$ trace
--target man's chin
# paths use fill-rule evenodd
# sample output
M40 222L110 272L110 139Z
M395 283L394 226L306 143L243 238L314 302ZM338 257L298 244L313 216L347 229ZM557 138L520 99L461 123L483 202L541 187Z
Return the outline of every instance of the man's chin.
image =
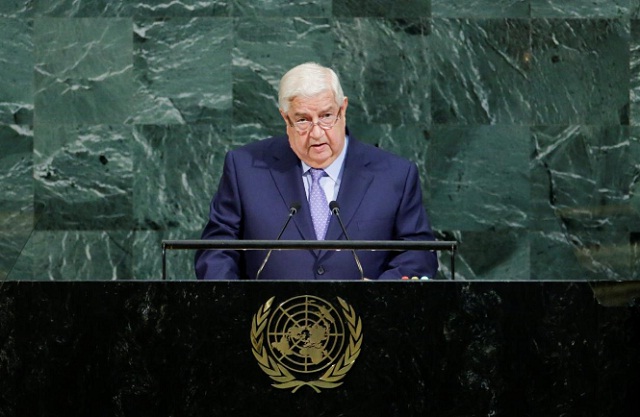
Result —
M330 151L319 152L315 152L311 150L308 155L308 158L311 163L307 163L311 166L318 168L323 168L331 164L331 157L332 155Z

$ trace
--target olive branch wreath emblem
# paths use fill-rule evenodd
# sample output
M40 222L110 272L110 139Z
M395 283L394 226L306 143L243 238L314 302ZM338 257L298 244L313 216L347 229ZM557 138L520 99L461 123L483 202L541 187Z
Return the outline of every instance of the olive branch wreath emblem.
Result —
M251 330L252 351L260 367L274 382L272 386L281 389L292 389L292 393L304 386L309 386L318 393L323 389L335 388L343 384L342 380L353 365L360 353L362 341L362 323L352 307L341 298L337 297L340 304L349 329L349 342L344 351L343 355L333 364L316 380L304 381L299 380L284 366L278 363L274 358L269 355L265 346L264 332L269 318L271 307L275 297L271 297L266 303L261 306L257 313L253 316Z

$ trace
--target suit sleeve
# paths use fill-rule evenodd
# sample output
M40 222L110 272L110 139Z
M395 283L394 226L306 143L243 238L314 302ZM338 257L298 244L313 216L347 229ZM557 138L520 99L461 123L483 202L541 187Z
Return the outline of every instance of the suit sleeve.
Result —
M201 239L230 240L238 239L241 233L242 221L242 207L233 152L228 152L225 158L223 171L217 191L211 202L208 221L202 233ZM242 274L240 268L240 255L238 251L224 250L198 250L195 255L195 271L197 279L204 280L238 280Z
M393 240L422 241L431 241L435 240L422 200L422 195L417 167L414 163L411 163L406 179L398 211L395 220ZM403 276L413 276L434 278L438 268L437 254L433 251L406 251L404 252L391 252L387 270L380 275L379 280L386 280L399 279Z

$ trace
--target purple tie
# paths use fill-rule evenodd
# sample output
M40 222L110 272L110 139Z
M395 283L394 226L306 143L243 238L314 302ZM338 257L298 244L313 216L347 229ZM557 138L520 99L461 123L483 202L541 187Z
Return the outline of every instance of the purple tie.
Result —
M320 178L326 175L325 170L312 168L311 167L310 172L312 179L312 183L309 192L309 198L310 210L317 239L320 240L324 240L331 214L328 205L325 193L320 184Z

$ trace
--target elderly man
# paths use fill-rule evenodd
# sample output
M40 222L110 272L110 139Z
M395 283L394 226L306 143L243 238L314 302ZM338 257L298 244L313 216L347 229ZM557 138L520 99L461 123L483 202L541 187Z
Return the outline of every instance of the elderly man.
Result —
M285 123L287 135L262 140L231 151L226 155L223 172L218 189L211 203L208 222L202 234L202 239L276 239L293 206L298 211L280 238L287 240L333 240L346 239L341 227L329 207L330 202L338 206L349 238L353 240L435 240L423 204L418 172L415 164L397 156L356 140L346 127L348 100L334 71L314 63L306 63L289 70L280 81L279 96L280 113ZM383 251L359 251L362 274L350 251L305 250L301 251L274 251L266 264L262 265L266 255L264 251L245 251L208 250L196 252L195 268L197 279L339 280L370 279L399 279L403 276L435 276L438 266L436 254L430 251L387 252Z

